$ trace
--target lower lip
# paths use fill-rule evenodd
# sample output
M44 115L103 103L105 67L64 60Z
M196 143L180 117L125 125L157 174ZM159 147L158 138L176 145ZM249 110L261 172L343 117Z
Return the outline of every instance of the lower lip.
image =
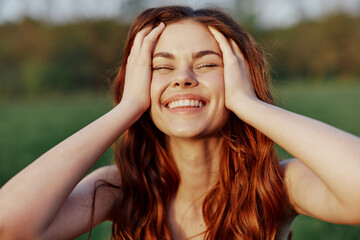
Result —
M173 108L171 109L166 107L167 110L174 113L195 113L203 111L206 107L207 106L202 106L204 107L181 107Z

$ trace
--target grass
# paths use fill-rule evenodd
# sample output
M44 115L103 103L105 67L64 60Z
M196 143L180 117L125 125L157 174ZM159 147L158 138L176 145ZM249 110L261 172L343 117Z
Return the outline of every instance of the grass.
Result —
M47 150L103 114L109 110L112 106L110 98L103 95L89 94L81 94L65 96L55 96L33 99L0 99L0 186ZM353 82L344 84L333 82L325 82L316 84L294 83L282 83L277 86L277 101L280 106L295 112L317 119L354 134L360 136L360 82ZM293 224L294 240L311 239L338 239L351 240L360 239L360 226L345 226L326 223L306 216L298 216ZM100 225L93 230L92 239L109 239L110 227L109 222ZM108 150L94 168L111 163L112 153ZM283 150L278 148L280 158L286 158L291 156ZM87 239L87 233L77 240Z
M106 97L86 94L63 97L52 97L44 99L26 99L4 100L0 100L0 157L1 161L0 166L0 187L7 180L38 157L47 150L103 114L111 108L111 103L110 98ZM97 166L109 163L111 153L107 152Z
M100 116L112 108L110 97L92 94L82 94L78 95L49 97L38 99L2 99L0 102L0 187L19 171L24 168L46 151L61 141ZM110 236L111 228L110 223L103 223L94 229L92 235L92 239L106 239ZM112 151L108 150L96 164L92 169L111 163L112 155ZM87 234L77 239L87 239Z
M332 82L306 83L298 82L293 83L290 82L286 83L277 84L275 88L274 93L277 105L296 113L313 118L326 123L355 135L360 136L360 128L359 124L360 120L360 82L350 82L346 83ZM278 147L279 158L282 159L290 157L290 155Z
M316 119L356 135L360 137L360 82L350 82L345 84L336 82L322 82L313 84L297 82L295 83L282 83L277 86L275 92L277 96L277 104L288 110ZM310 240L314 239L319 240L360 240L360 226L350 226L331 224L306 216L298 216L293 223L292 228L294 233L293 240ZM282 149L278 147L278 154L281 159L289 158L291 155Z

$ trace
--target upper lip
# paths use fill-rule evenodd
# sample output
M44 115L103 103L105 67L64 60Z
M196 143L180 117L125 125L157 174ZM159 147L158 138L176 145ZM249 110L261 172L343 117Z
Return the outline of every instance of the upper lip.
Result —
M187 99L194 100L200 100L204 102L206 105L209 101L209 100L199 95L193 94L176 94L178 95L174 95L166 99L162 102L162 105L166 106L170 103L177 100Z

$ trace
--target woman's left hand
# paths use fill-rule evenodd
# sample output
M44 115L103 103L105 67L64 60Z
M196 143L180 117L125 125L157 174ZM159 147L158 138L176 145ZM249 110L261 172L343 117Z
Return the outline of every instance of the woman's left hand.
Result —
M248 63L244 57L240 49L235 42L231 39L226 39L224 35L214 28L209 25L209 29L218 43L223 54L224 72L225 96L225 105L229 110L233 111L235 106L243 103L248 99L257 99L252 82L250 73Z
M306 215L326 221L339 224L360 225L360 176L359 172L360 166L360 138L330 126L319 121L314 120L261 101L256 96L249 71L248 65L239 48L231 39L227 39L218 31L213 28L208 27L217 41L223 54L225 93L225 105L242 120L264 134L296 158L285 162L282 173L285 187L289 201L297 213Z

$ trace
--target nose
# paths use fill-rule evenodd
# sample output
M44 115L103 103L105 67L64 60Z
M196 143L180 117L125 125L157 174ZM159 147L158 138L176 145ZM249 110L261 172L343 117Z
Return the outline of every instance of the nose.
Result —
M174 87L188 88L197 86L198 84L198 82L192 69L182 69L184 70L179 70L179 71L174 78L172 85Z

